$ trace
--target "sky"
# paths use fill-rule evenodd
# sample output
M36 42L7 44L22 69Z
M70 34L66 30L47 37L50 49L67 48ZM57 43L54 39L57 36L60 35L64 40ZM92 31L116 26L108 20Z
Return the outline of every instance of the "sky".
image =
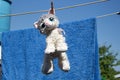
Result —
M59 11L56 11L56 14L59 19L61 24L68 22L76 21L81 20L87 19L93 17L95 17L106 14L120 11L120 0L108 0L110 1L95 4L84 6L68 9L63 10ZM104 45L112 45L111 51L113 51L115 53L119 53L118 59L119 58L120 60L120 35L119 37L120 31L120 15L112 15L114 16L110 16L101 18L97 18L97 26L98 42L99 46ZM11 11L12 14L17 13L36 11L42 10L46 10L50 8L50 0L12 0ZM37 13L39 14L34 14L18 16L11 17L11 30L18 30L32 28L34 27L33 24L42 14L46 14L44 13ZM94 0L54 0L54 4L55 8L57 8L74 5L75 4L85 3L87 2L96 1ZM120 67L118 67L116 68L120 70Z

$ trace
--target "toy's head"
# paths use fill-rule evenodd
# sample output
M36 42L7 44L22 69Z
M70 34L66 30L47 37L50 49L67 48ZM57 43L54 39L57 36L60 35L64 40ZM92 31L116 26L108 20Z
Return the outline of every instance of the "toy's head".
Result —
M52 30L59 26L59 21L57 17L55 15L55 11L53 7L51 7L51 8L48 13L49 14L46 14L40 17L40 19L36 22L34 24L35 28L39 29L42 34L46 34L47 32Z
M45 31L49 31L52 30L57 27L59 26L59 21L57 17L55 15L51 14L48 14L41 16L39 20L38 21L34 23L35 28L39 29L42 34L43 32L43 34L47 32Z

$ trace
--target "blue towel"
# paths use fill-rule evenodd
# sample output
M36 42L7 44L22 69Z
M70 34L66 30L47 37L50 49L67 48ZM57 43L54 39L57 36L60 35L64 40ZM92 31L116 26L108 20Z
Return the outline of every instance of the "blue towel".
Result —
M45 40L45 36L41 34L40 34L38 30L33 28L32 29L20 30L16 31L4 32L2 35L2 68L3 72L2 76L2 80L100 80L98 52L97 38L96 27L96 19L94 18L90 18L92 19L88 19L84 20L62 24L59 26L64 29L66 33L66 40L68 44L69 48L67 52L69 60L70 60L71 70L68 72L64 72L59 69L57 59L54 60L54 72L48 75L44 75L41 71L41 66L43 62L44 53L45 45L46 45Z

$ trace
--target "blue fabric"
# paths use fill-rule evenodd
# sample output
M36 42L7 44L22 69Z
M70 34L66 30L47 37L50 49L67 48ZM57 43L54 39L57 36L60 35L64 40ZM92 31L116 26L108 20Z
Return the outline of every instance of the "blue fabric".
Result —
M68 52L67 50L68 57L70 61L71 65L71 70L68 72L64 72L59 69L57 59L54 60L54 70L52 74L46 75L42 74L41 70L41 66L43 62L44 53L45 45L45 36L40 34L38 30L34 29L30 29L15 31L8 32L4 32L2 35L2 69L3 71L2 80L100 80L99 67L98 51L97 40L96 25L96 21L97 20L94 18L89 19L80 21L73 22L60 25L60 27L64 29L66 33L66 40L68 44L69 48Z

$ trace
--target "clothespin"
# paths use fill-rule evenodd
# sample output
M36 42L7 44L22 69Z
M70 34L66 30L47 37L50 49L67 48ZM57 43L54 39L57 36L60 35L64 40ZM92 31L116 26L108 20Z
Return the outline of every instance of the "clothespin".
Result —
M55 15L55 11L54 7L53 0L51 0L51 7L48 13L51 14Z
M117 15L120 15L120 12L117 12Z

